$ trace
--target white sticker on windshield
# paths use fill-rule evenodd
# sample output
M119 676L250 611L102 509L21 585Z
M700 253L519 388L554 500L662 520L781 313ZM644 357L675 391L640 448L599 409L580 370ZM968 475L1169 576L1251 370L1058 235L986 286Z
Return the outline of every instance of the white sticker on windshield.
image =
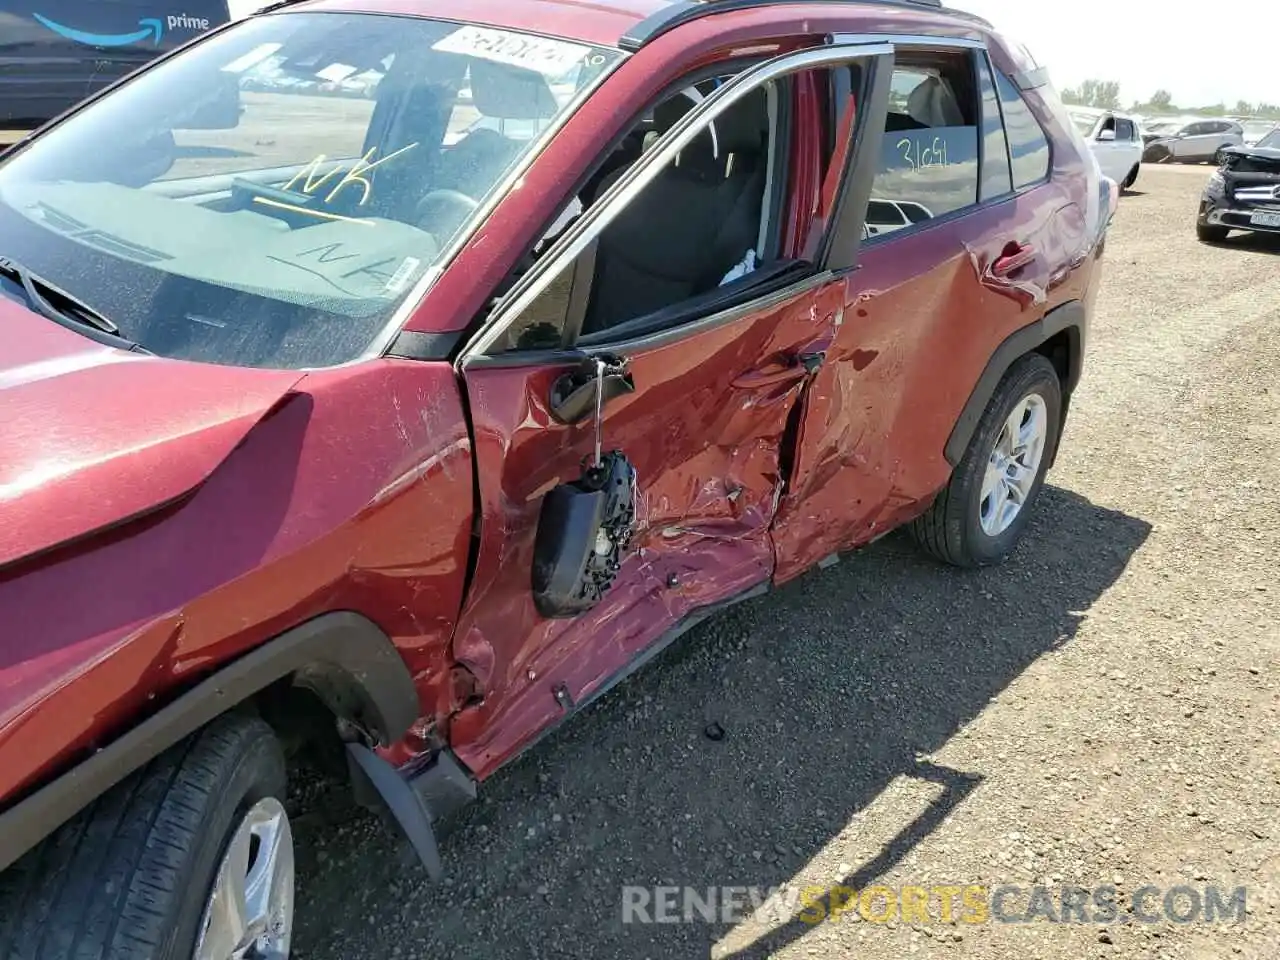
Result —
M421 261L413 257L406 257L387 282L384 289L387 294L400 294L409 283L410 279L420 265Z
M282 43L264 43L221 68L223 72L241 73L259 64L275 53L282 47Z
M575 43L518 33L475 26L464 26L436 42L432 48L438 51L467 55L508 65L530 69L551 77L561 76L582 60L591 48Z
M334 63L315 73L316 77L336 83L339 83L359 71L357 67L340 63Z

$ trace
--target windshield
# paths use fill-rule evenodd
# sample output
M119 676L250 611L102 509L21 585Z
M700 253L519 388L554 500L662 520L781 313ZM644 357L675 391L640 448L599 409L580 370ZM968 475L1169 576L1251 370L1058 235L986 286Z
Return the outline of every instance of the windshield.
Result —
M330 365L356 358L373 342L407 294L475 218L476 210L580 89L592 83L619 54L558 40L419 18L361 14L289 13L249 19L138 76L0 164L0 256L8 256L113 320L125 337L160 355L228 364L293 368Z
M1085 136L1091 134L1098 121L1098 117L1096 115L1072 111L1069 115L1072 121L1075 126L1080 133Z
M1257 146L1264 148L1280 149L1280 128L1276 128L1269 134L1260 140Z
M1185 124L1177 121L1162 121L1147 124L1146 127L1147 132L1160 135L1169 135L1180 131Z

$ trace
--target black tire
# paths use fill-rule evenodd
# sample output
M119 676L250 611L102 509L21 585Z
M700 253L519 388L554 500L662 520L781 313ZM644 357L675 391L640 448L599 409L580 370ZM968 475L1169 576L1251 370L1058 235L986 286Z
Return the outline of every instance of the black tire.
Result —
M1140 164L1135 164L1120 186L1121 191L1126 191L1130 190L1136 182L1139 174Z
M228 714L182 742L112 789L0 876L0 959L18 960L188 960L192 956L209 891L225 847L242 814L253 803L270 796L283 802L286 780L284 756L271 728L255 715Z
M1049 461L1057 443L1061 417L1061 385L1053 365L1041 354L1028 354L1015 362L998 385L980 420L963 457L953 472L951 480L924 514L912 522L909 528L914 538L924 550L946 563L962 567L980 567L999 563L1011 553L1021 536L1040 493ZM987 464L1006 420L1020 401L1034 392L1045 401L1047 425L1044 451L1027 500L1007 529L994 537L983 531L980 521L981 491Z
M1197 238L1202 242L1209 243L1222 243L1227 239L1229 232L1229 228L1197 222L1196 229Z

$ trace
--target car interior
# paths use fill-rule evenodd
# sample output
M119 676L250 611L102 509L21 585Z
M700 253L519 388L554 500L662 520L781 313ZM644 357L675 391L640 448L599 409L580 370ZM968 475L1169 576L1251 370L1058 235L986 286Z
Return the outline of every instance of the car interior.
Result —
M786 80L751 93L712 123L622 210L574 262L551 281L491 349L496 352L604 344L665 329L696 319L794 279L802 263L778 257L780 210L784 203L779 103L786 101ZM606 193L649 148L725 78L719 76L684 89L658 104L613 150L572 201L573 216L562 216L502 289L505 293L580 213ZM889 108L885 130L896 131L972 126L960 103L974 91L938 67L923 60L908 71L922 78ZM868 237L930 218L918 204L891 207L881 204L868 216Z
M772 277L777 217L768 212L779 205L778 102L777 87L756 89L710 123L602 231L575 261L549 284L509 330L496 350L552 348L576 341L586 345L666 327L705 313L733 285L735 290ZM581 212L604 196L653 145L726 78L717 77L689 86L659 103L616 145L570 203L573 210ZM577 218L561 218L518 271L522 275Z

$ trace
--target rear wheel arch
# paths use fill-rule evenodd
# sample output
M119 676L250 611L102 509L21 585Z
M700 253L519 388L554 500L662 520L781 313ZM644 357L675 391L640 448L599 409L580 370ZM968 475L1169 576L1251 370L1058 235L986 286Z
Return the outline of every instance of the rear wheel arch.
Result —
M1047 312L1043 318L1015 331L999 344L981 373L953 428L944 448L944 455L951 466L955 467L963 457L980 419L1006 372L1022 357L1031 353L1041 353L1052 363L1060 381L1062 397L1061 419L1065 421L1071 395L1081 376L1087 319L1084 305L1078 301L1071 301ZM1056 447L1049 451L1050 467L1056 454ZM1056 434L1060 440L1062 422Z
M416 687L406 665L384 631L359 613L344 611L325 614L290 629L216 671L97 752L0 813L0 871L4 869L107 791L178 743L232 709L260 701L264 708L283 691L306 690L334 717L348 722L377 744L388 745L402 738L421 713ZM264 720L273 721L273 711L263 708ZM275 710L274 719L285 715Z

